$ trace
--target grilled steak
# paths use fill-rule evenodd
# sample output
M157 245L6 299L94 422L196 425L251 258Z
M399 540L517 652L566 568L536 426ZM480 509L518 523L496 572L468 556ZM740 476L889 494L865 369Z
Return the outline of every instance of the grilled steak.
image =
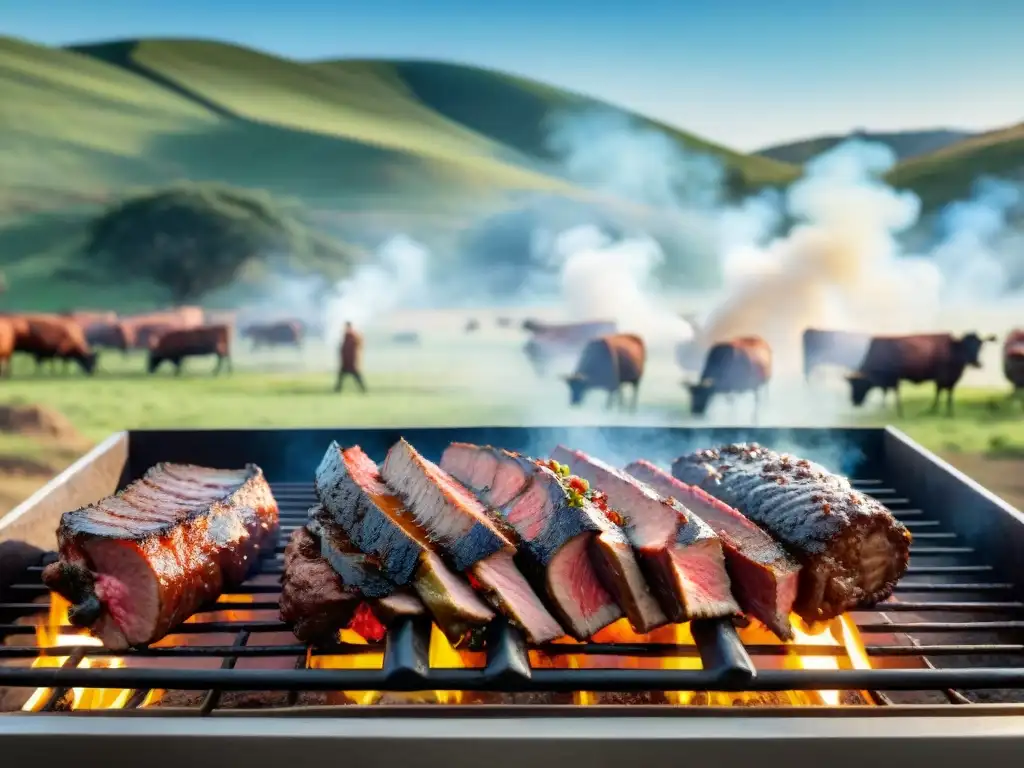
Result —
M499 551L515 552L514 544L497 527L482 504L440 468L420 455L408 442L402 439L389 450L381 470L383 479L406 503L416 520L429 534L457 570L464 571L480 560Z
M277 537L278 507L260 469L253 465L234 471L173 464L158 464L120 493L63 515L57 532L60 560L44 569L43 582L71 602L70 621L77 626L89 627L109 649L120 650L157 641L202 605L217 598L225 586L241 583L266 549L272 549Z
M783 640L790 640L793 635L789 617L797 592L800 566L771 536L737 511L697 487L686 484L647 461L641 460L627 466L626 471L663 495L677 499L712 527L721 538L733 592L745 613L761 621Z
M319 541L320 553L337 573L345 586L356 589L367 598L381 598L393 593L396 587L383 570L379 558L364 553L351 542L344 530L320 505L310 510L306 528Z
M424 603L440 629L454 646L462 644L470 632L483 629L495 614L473 591L464 577L451 571L432 547L427 534L404 505L385 485L373 460L358 446L342 450L338 443L331 443L316 473L316 490L323 507L360 550L377 556L390 579L399 586L409 585Z
M523 548L543 575L544 588L564 625L576 638L587 638L622 616L621 605L638 632L646 632L668 621L648 589L625 535L590 501L565 489L563 480L549 468L522 456L488 446L454 443L443 454L440 466L473 490L486 503L491 505L524 543Z
M402 496L413 516L420 522L440 551L458 570L468 573L475 586L484 592L490 602L525 632L531 643L542 643L564 635L563 630L514 563L514 533L497 521L492 511L447 472L423 457L402 439L389 450L381 471L382 477Z
M368 640L381 640L386 628L402 617L422 615L425 609L416 596L402 590L377 600L364 600L365 596L357 589L346 585L321 551L322 543L307 528L300 528L293 533L285 552L285 563L280 601L281 620L290 625L297 638L308 643L322 643L334 639L340 629L351 627Z
M666 499L635 478L581 452L558 446L552 454L553 459L568 466L571 472L587 480L607 497L607 503L623 516L626 533L639 555L649 581L669 619L676 622L694 619L720 618L738 613L739 609L731 592L730 580L725 567L721 540L708 525L674 499Z
M359 591L344 587L338 575L320 552L320 544L314 536L303 527L293 532L285 551L280 602L281 620L290 625L296 637L307 643L323 642L333 638L340 629L348 626L362 600Z
M700 486L710 494L740 511L779 540L802 565L794 611L808 622L826 620L857 607L869 605L888 597L908 566L911 534L882 504L853 489L848 480L812 462L772 451L755 444L735 444L682 456L673 463L672 474L684 482Z

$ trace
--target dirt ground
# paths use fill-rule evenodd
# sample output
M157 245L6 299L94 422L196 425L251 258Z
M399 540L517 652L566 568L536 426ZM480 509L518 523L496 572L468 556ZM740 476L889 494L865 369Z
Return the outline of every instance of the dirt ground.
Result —
M1020 510L1024 510L1024 458L1016 457L996 457L986 454L960 453L944 453L943 458L958 469Z

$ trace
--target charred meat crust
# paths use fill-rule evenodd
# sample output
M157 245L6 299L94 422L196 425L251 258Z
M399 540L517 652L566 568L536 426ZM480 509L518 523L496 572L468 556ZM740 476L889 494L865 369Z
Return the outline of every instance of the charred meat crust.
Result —
M275 545L278 527L278 508L261 470L253 464L240 471L215 470L187 465L159 464L118 494L64 515L57 532L60 560L44 569L43 582L71 602L70 618L78 625L99 628L103 643L114 650L154 642L188 617L203 604L216 599L224 586L241 583L258 563L262 551ZM101 593L97 578L113 578L118 592L128 599L128 607L117 612L109 610L107 588ZM128 563L128 583L118 580L122 573L110 574L106 568L121 567ZM146 613L139 615L141 595Z
M325 558L341 579L345 586L357 589L368 598L381 598L392 594L397 587L386 575L379 558L364 553L352 543L343 529L322 506L316 506L309 510L306 528L319 542L319 553Z
M834 474L817 464L750 443L727 445L682 456L673 463L672 473L683 482L698 485L769 531L802 564L799 592L793 609L809 623L830 619L854 608L868 606L888 598L909 564L910 533L885 506L855 490L846 478Z
M306 529L300 528L293 532L285 551L285 563L280 601L280 613L282 621L290 625L297 638L308 643L326 642L332 639L338 631L350 623L361 601L359 592L345 588L337 574L320 554L318 542Z

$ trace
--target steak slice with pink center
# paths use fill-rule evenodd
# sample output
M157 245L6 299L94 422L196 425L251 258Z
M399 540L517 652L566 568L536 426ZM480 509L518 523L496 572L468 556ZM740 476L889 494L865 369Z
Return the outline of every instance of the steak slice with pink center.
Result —
M800 566L770 535L740 513L701 489L683 482L647 461L641 459L627 466L626 471L665 496L674 497L699 516L717 532L722 540L733 591L742 609L749 615L761 621L782 640L792 640L793 633L789 618L798 592Z
M649 581L667 616L673 621L720 618L738 614L739 608L731 592L731 583L726 570L721 540L709 526L675 500L667 499L637 479L585 453L558 446L552 454L554 460L568 466L571 472L586 479L592 486L606 495L608 504L624 517L624 530L638 553Z
M573 637L586 638L621 617L623 607L637 631L645 632L668 621L651 594L624 534L590 501L578 494L572 496L566 488L565 481L545 465L514 453L487 446L453 443L442 455L441 467L466 484L512 528L523 543L521 549L528 557L557 615Z

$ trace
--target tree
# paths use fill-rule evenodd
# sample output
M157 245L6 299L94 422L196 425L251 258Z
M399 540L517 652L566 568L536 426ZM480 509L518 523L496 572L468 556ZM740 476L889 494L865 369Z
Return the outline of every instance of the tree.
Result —
M183 185L131 197L117 204L95 220L90 228L86 252L116 275L150 279L164 286L176 301L189 301L232 282L246 264L256 258L290 253L297 248L307 247L301 229L267 195L212 185Z

